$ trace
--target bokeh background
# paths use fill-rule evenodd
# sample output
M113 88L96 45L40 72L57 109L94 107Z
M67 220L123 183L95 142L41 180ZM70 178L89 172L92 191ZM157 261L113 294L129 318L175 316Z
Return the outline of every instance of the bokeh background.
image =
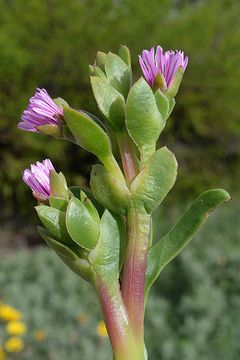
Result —
M239 179L240 175L240 28L239 24L240 4L239 0L98 0L0 0L0 194L1 198L0 217L0 300L19 309L28 328L24 338L25 348L15 356L20 359L41 359L60 360L64 358L89 360L98 354L99 359L111 358L108 340L97 333L97 324L102 318L92 290L61 264L55 255L44 247L33 226L38 220L33 209L35 200L21 178L21 172L32 163L50 157L57 170L63 171L70 185L88 184L90 169L97 159L69 143L18 130L16 126L36 87L45 87L51 96L65 98L72 107L98 113L89 84L88 65L93 63L97 50L116 52L120 44L126 44L131 49L134 79L141 75L138 57L142 50L159 44L165 49L183 49L189 57L189 63L178 95L175 109L159 142L159 146L166 144L175 154L179 163L179 176L175 187L155 215L155 240L164 234L193 199L201 192L210 188L223 187L231 193L233 200L215 211L201 232L187 249L165 270L152 291L146 318L146 340L149 350L150 359L175 360L236 360L240 358L240 255L239 251L240 231ZM4 346L7 335L4 320L0 321L0 346ZM36 331L42 331L45 336L36 336Z

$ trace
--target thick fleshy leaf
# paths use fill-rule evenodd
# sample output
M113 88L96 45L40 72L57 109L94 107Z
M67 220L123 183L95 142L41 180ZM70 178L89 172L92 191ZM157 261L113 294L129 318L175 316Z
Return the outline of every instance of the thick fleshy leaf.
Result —
M105 117L110 127L111 127L115 130L120 130L124 127L125 123L125 104L124 97L106 81L95 76L91 76L91 83L94 95L99 108L102 113Z
M132 80L132 74L130 69L126 63L117 55L110 52L109 52L107 56L105 67L108 81L113 87L114 88L126 98L130 89Z
M41 227L38 227L38 231L41 236L46 242L48 246L54 250L61 259L69 268L86 280L90 282L91 282L92 276L92 268L91 268L89 263L86 259L82 258L80 258L72 251L66 246L62 244L56 240L52 238L50 233L45 229ZM75 246L79 248L80 252L84 249L80 248L76 243ZM80 255L81 257L81 252Z
M95 221L94 221L92 217L81 201L74 197L69 201L69 202L66 214L66 224L68 232L72 239L77 243L86 249L93 249L98 242L99 234L99 224Z
M104 124L93 114L88 112L89 111L82 110L81 112L87 115L98 125L107 133L107 130Z
M195 233L196 233L212 211L219 205L224 202L230 200L230 196L225 190L219 189L214 189L205 192L198 197L171 230L157 243L151 248L148 254L146 277L146 284L145 289L146 295L148 294L150 287L157 278L165 266L180 253L180 252L190 241Z
M90 183L93 195L97 200L107 208L121 215L126 215L127 211L130 201L130 193L125 183L120 180L120 179L115 177L105 169L105 167L99 164L94 165L91 173Z
M50 183L51 195L54 197L61 197L66 199L67 201L69 198L68 189L66 180L62 172L58 173L54 171L50 171Z
M155 149L156 142L160 134L162 126L162 118L160 113L159 113L155 98L151 88L145 80L141 77L134 85L130 91L127 101L126 106L126 121L128 130L130 135L138 147L140 151L144 157L146 162L147 159Z
M110 283L118 278L119 268L120 241L120 235L119 231L118 224L115 217L107 210L103 214L100 225L100 235L98 243L94 249L90 252L89 256L89 260L98 276L103 280Z
M82 187L78 186L70 186L69 189L75 197L81 200L81 192L83 191L91 201L97 210L99 215L101 217L105 209L104 208L94 197L92 193L88 190Z
M101 51L99 51L97 53L96 60L96 64L104 73L105 71L105 66L107 55L107 54Z
M173 153L165 147L163 147L155 152L151 157L146 165L131 184L131 189L133 200L141 206L145 206L144 207L147 213L151 213L162 201L173 186L175 182L177 174L177 162L175 157Z
M72 260L77 260L78 258L78 256L68 247L61 243L55 239L53 239L51 233L44 228L40 226L38 226L37 229L42 238L46 241L47 245L51 248L58 254L62 256L66 257Z
M170 98L169 105L169 109L168 113L167 118L169 118L172 112L176 102L174 98L172 98L171 100Z
M166 92L166 94L170 99L175 97L179 89L180 85L181 84L184 72L184 69L181 65L176 72L173 79L170 84Z
M61 211L65 212L68 204L68 202L65 198L61 197L53 196L50 195L49 200L49 202L51 206L52 207Z
M36 126L36 129L42 133L43 134L51 136L57 139L59 139L63 138L63 127L58 125L52 124L45 124L47 125Z
M60 97L56 97L58 98L53 99L54 103L61 109L63 109L65 107L69 107L69 104L66 102L68 101L66 101Z
M89 116L86 113L77 111L69 108L64 108L64 116L67 124L69 128L74 135L78 144L86 150L94 154L101 160L110 156L111 156L111 147L109 139L107 133Z
M89 74L90 76L94 76L95 74L95 70L93 65L89 65Z
M100 222L100 218L96 208L95 207L91 201L88 197L85 192L81 191L80 197L82 202L88 211L89 213L96 222Z
M123 45L121 45L118 51L118 54L122 59L128 66L131 70L131 57L130 52L127 46Z
M79 260L73 261L68 258L61 256L63 255L58 254L59 256L66 265L73 271L78 275L88 282L92 283L93 276L93 272L92 268L89 263L86 259L81 258L77 259Z
M96 66L94 66L94 74L92 74L98 77L107 81L107 77L104 71L102 71L102 69L100 67Z
M36 210L41 221L47 230L51 233L53 237L62 243L66 245L71 245L73 242L70 237L67 231L65 223L65 212L59 210L52 207L47 206L43 205L40 205L35 207Z
M156 102L158 109L161 114L163 121L162 127L166 126L165 125L165 124L169 110L169 100L159 89L155 92L154 96L155 95Z

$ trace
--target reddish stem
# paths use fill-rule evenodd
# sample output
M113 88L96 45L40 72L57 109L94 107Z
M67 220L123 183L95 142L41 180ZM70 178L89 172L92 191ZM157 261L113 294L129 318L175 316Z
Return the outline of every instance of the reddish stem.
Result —
M127 310L133 330L133 333L136 340L140 355L140 359L142 359L144 342L144 299L145 279L149 241L150 227L150 222L151 216L147 214L144 210L138 209L136 209L133 205L128 214L127 227L127 244L122 283L122 292L123 300Z
M126 181L128 185L134 180L136 176L139 172L139 167L136 155L134 144L132 140L129 135L125 132L123 133L118 134L117 139L121 155L122 163L124 172L126 179Z
M128 359L135 360L139 360L139 358L135 340L132 331L127 313L123 303L118 284L114 284L108 285L106 282L99 278L97 278L96 281L96 285L95 285L102 309L106 326L111 344L114 352L115 360L124 360Z

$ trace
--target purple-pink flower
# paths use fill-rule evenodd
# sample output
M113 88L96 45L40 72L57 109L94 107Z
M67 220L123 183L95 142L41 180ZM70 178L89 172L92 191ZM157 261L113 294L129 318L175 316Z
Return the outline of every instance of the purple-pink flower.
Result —
M61 125L61 119L63 116L63 110L56 105L45 89L41 89L37 88L37 90L33 97L30 98L27 110L24 111L21 117L22 122L18 123L18 128L29 131L40 132L37 128L39 126L52 124L57 125Z
M42 163L37 161L36 165L31 165L31 170L27 169L24 170L23 175L22 177L24 182L31 188L34 197L41 201L45 201L49 199L50 193L50 171L55 171L54 167L49 159L45 159Z
M156 54L154 54L155 50L153 46L150 51L146 50L143 50L142 55L143 56L139 55L139 61L143 72L146 79L152 88L155 79L160 71L165 80L166 85L167 89L170 85L179 67L182 67L185 72L185 68L186 69L188 61L187 55L184 60L184 55L183 51L176 51L176 52L172 50L164 52L161 46L157 46Z

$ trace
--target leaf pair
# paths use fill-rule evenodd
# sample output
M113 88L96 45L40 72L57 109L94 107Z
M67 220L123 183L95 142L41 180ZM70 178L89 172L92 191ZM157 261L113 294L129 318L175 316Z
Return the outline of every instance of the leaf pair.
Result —
M106 207L111 210L122 216L126 216L130 207L132 202L139 208L144 208L149 215L162 201L175 183L177 172L177 163L174 154L165 147L163 147L153 154L143 169L134 180L128 189L125 183L118 179L108 172L105 169L102 165L95 165L92 170L90 183L92 191L96 199Z
M122 219L106 210L101 219L96 214L96 209L87 197L82 197L82 201L73 196L68 204L66 212L44 205L40 205L36 207L39 217L46 229L39 227L38 230L40 234L50 247L54 249L64 262L85 279L89 281L92 276L91 269L95 262L89 258L93 259L93 253L96 258L96 264L102 259L107 265L108 261L106 257L106 250L104 250L105 255L99 255L102 251L102 242L107 241L110 248L118 246L118 255L115 266L120 269L122 265L125 251L125 225ZM103 239L107 232L108 236L106 240ZM78 189L72 189L76 193ZM83 196L83 191L79 194Z
M131 63L129 50L126 46L122 46L119 51L119 56L110 52L108 54L98 53L96 65L93 72L95 76L91 76L91 83L94 95L99 108L111 128L116 131L121 131L125 126L125 101L131 86L132 80Z

